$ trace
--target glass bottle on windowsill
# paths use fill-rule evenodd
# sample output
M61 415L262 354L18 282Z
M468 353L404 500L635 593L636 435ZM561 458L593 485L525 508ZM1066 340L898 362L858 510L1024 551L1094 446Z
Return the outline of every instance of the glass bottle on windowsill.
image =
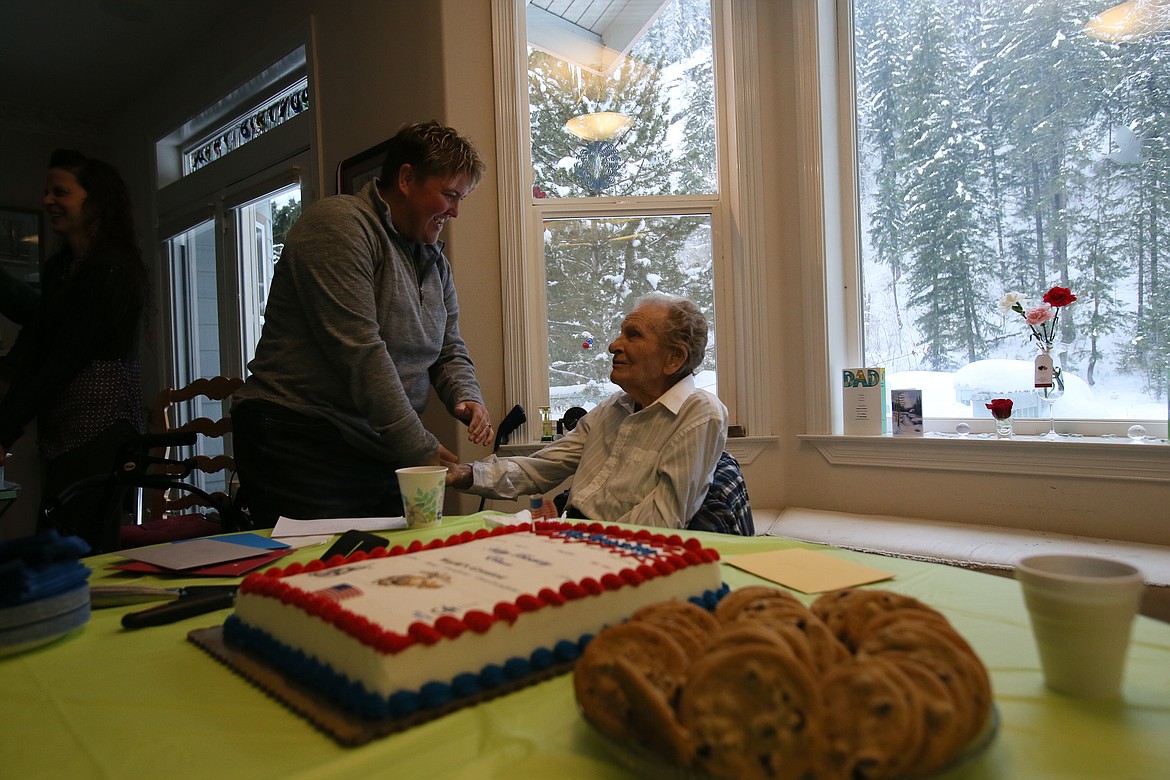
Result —
M1044 438L1050 440L1058 440L1064 437L1056 431L1054 417L1054 403L1063 396L1065 391L1065 382L1062 374L1062 370L1054 350L1054 344L1049 341L1039 341L1039 353L1035 360L1035 393L1047 405L1050 428Z
M540 406L541 424L541 441L553 441L553 424L551 414L551 407L547 406Z
M997 436L1002 439L1010 439L1013 435L1013 428L1011 415L1014 404L1010 398L996 398L985 405L994 419L994 423Z
M1003 418L995 418L994 423L997 436L1002 439L1009 439L1013 437L1013 420L1009 417Z

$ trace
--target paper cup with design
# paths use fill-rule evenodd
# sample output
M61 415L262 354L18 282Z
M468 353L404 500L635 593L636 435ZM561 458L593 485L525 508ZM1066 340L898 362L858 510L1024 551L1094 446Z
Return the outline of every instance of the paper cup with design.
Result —
M1016 564L1016 579L1020 582L1041 661L1045 682L1049 688L1073 696L1095 699L1117 697L1120 693L1133 619L1137 612L1144 588L1144 580L1139 570L1129 564L1105 558L1083 555L1047 554L1025 557Z
M396 469L396 473L403 502L405 519L409 527L413 528L437 526L441 524L446 481L447 468L439 466L416 466Z

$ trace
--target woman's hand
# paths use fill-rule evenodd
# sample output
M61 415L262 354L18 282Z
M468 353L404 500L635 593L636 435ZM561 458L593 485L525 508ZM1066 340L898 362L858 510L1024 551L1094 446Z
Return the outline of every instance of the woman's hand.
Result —
M483 446L491 445L494 440L494 432L491 421L490 415L484 406L474 401L462 401L454 407L454 416L465 423L468 429L468 437L470 442Z
M444 446L440 442L438 453L438 465L450 468L459 464L458 456Z

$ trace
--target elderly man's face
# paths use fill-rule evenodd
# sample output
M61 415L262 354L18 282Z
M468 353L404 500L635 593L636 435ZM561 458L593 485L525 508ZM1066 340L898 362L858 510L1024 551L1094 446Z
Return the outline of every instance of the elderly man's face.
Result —
M661 341L659 334L664 329L668 311L662 306L647 304L639 307L630 312L622 322L620 335L609 345L608 350L613 356L610 379L643 406L650 404L674 384L670 378L680 366L679 356L671 353Z

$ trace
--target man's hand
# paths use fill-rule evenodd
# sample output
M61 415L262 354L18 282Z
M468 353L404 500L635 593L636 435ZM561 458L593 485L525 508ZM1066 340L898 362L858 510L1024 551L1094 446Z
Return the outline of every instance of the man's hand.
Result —
M494 442L494 432L491 421L490 415L484 406L474 401L462 401L454 407L454 416L465 423L468 429L468 437L470 442L486 447Z
M465 490L471 487L473 483L473 477L472 466L469 464L455 464L449 467L446 477L446 486L461 490Z

